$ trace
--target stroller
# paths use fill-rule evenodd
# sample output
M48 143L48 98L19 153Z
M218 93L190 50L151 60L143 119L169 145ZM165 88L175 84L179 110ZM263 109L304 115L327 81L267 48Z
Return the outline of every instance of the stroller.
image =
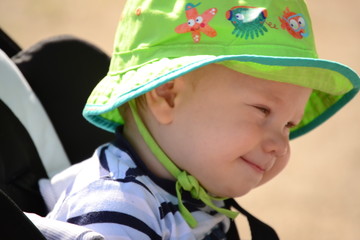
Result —
M60 239L83 239L85 233L91 233L91 237L85 239L103 239L100 234L93 233L89 229L71 224L43 218L48 212L56 201L56 197L62 192L64 183L59 184L52 196L43 193L39 187L39 179L47 184L58 185L51 180L55 174L72 165L90 157L97 146L113 140L113 135L94 127L83 119L81 112L87 98L97 83L107 72L111 59L102 51L90 43L72 36L58 36L41 41L28 49L23 50L0 28L0 205L2 216L6 221L1 224L2 231L1 236L7 239ZM240 207L232 198L227 204L235 208L245 216L248 222L252 239L278 239L274 230ZM240 239L234 223L229 234L231 239Z

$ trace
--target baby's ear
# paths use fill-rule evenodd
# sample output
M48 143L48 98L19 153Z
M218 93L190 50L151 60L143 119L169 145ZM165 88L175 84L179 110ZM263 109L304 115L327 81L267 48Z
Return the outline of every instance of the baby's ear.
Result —
M155 89L154 90L157 96L161 98L166 101L169 106L170 107L174 107L174 101L176 94L175 92L174 94L174 81L170 81L170 82L164 84L160 86Z
M173 112L175 105L175 100L177 96L179 89L179 85L181 85L182 80L178 79L175 79L160 86L145 94L148 107L159 123L164 124L168 124L172 122L173 118Z

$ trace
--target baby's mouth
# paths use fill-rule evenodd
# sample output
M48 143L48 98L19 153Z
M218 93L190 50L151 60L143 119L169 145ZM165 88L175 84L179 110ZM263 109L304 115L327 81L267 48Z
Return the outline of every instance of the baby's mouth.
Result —
M264 173L266 170L266 169L256 164L255 163L248 160L242 157L241 158L241 159L256 171L260 173Z

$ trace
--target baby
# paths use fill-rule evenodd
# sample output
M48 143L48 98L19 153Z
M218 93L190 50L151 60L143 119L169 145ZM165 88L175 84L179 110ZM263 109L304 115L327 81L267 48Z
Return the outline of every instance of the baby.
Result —
M84 117L97 126L115 133L115 140L98 148L92 158L81 163L81 169L72 182L67 188L48 217L88 227L110 239L239 239L233 220L239 213L233 206L243 214L248 214L230 199L244 195L272 179L284 169L290 157L289 139L305 134L329 118L356 95L360 82L357 74L341 64L317 58L309 15L303 0L260 0L228 1L216 0L203 2L146 0L127 1L115 39L114 51L109 73L97 86L89 98L84 110ZM250 224L253 238L263 235L264 239L278 239L275 233Z

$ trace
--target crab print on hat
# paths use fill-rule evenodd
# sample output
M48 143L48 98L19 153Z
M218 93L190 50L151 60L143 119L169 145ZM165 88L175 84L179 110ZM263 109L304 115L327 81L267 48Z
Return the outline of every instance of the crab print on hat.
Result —
M268 15L267 9L254 7L246 6L237 6L232 8L226 12L226 18L233 24L235 28L232 33L237 37L248 39L250 38L253 39L257 38L263 35L268 31L264 24Z
M191 32L193 40L196 43L200 42L201 38L201 33L203 33L208 36L211 37L215 37L217 34L216 30L212 28L209 24L211 20L215 15L217 13L217 9L215 8L211 8L207 10L202 14L200 15L196 8L202 3L199 3L195 5L191 3L187 3L185 9L187 20L187 22L180 25L175 28L175 32L180 33L186 33Z

